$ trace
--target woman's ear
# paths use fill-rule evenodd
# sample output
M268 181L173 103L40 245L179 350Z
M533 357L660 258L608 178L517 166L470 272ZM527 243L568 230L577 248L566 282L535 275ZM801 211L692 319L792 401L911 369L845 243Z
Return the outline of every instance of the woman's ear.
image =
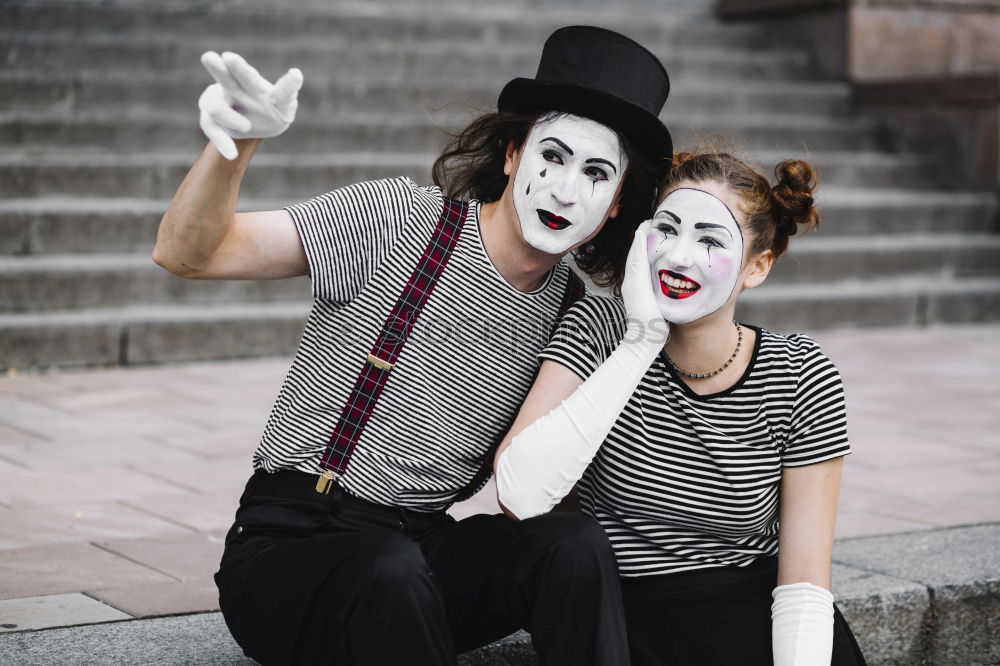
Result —
M744 289L751 289L761 284L766 278L775 260L775 256L773 251L768 249L752 257L748 263L749 270L743 282Z
M506 176L511 176L515 169L519 159L518 150L515 146L513 140L508 140L508 142L505 154L505 161L503 171Z

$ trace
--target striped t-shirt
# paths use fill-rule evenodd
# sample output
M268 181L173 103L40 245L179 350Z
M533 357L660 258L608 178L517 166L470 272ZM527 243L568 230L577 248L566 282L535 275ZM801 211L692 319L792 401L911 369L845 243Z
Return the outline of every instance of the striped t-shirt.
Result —
M583 510L595 517L606 530L616 554L621 574L628 577L671 573L728 565L746 566L761 556L777 554L779 486L782 468L812 464L849 454L843 387L837 370L812 339L802 334L784 336L751 326L757 333L751 362L743 375L730 389L701 397L684 384L661 355L653 362L577 486ZM626 312L620 300L590 296L571 307L540 358L553 360L587 379L607 357L624 335Z
M475 475L494 440L504 435L529 389L537 370L536 356L549 339L569 275L568 265L558 262L538 289L527 294L512 287L494 267L483 245L479 225L479 203L472 200L464 227L445 269L402 350L339 485L349 493L376 503L429 511L445 508ZM313 303L295 357L279 391L253 459L253 467L271 472L286 468L320 474L319 460L374 341L427 243L442 211L443 197L439 187L420 187L405 177L351 185L288 208L304 245L312 281Z

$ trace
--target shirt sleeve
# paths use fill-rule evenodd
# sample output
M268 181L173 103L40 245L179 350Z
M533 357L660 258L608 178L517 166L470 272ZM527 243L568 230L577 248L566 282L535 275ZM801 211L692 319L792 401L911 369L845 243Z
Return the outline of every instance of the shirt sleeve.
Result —
M585 380L602 364L617 346L624 335L626 320L624 307L620 301L606 297L587 296L570 307L560 321L548 344L538 355L539 361L551 360L571 370Z
M801 336L805 348L791 413L791 425L787 443L782 455L782 466L791 467L815 464L851 453L847 432L846 406L842 382L838 370L832 362L811 339Z
M307 258L312 284L312 294L315 299L343 302L352 300L370 279L382 261L391 251L407 222L413 205L415 183L407 178L396 178L355 184L329 192L302 203L284 208L290 213L300 235Z

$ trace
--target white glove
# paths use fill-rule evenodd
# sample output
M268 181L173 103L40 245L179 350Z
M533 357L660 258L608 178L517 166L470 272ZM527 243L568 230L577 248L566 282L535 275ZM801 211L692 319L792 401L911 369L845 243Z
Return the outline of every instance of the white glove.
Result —
M637 229L627 260L626 275L622 290L630 320L625 338L607 360L563 402L514 437L497 461L497 485L499 502L517 518L524 519L547 512L566 496L585 471L631 396L665 342L668 329L656 306L646 251L646 238L650 226L647 221Z
M833 627L833 595L827 589L805 582L777 586L772 593L772 642L774 666L830 666L832 655Z
M212 51L202 54L201 61L216 82L206 88L199 99L200 125L204 133L220 153L228 160L234 160L238 154L234 139L275 137L284 132L294 119L297 108L297 94L303 83L302 72L296 68L289 69L274 85L265 79L239 55L228 51L220 55Z

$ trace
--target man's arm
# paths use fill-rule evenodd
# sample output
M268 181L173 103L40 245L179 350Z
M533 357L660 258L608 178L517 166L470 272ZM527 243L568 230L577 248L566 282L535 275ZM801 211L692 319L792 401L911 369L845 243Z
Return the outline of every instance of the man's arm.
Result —
M210 143L185 177L160 223L152 256L155 262L175 275L195 279L277 279L308 275L308 265L300 237L288 212L283 210L243 213L235 213L240 184L260 139L237 140L239 155L234 161L226 160Z
M210 142L181 184L160 224L152 257L155 262L178 276L197 279L279 279L309 274L306 256L291 216L284 210L237 214L235 210L241 182L251 159L262 138L280 135L293 121L297 105L297 93L302 83L302 73L293 68L273 85L237 54L206 52L201 61L216 82L205 89L199 101L200 125Z

